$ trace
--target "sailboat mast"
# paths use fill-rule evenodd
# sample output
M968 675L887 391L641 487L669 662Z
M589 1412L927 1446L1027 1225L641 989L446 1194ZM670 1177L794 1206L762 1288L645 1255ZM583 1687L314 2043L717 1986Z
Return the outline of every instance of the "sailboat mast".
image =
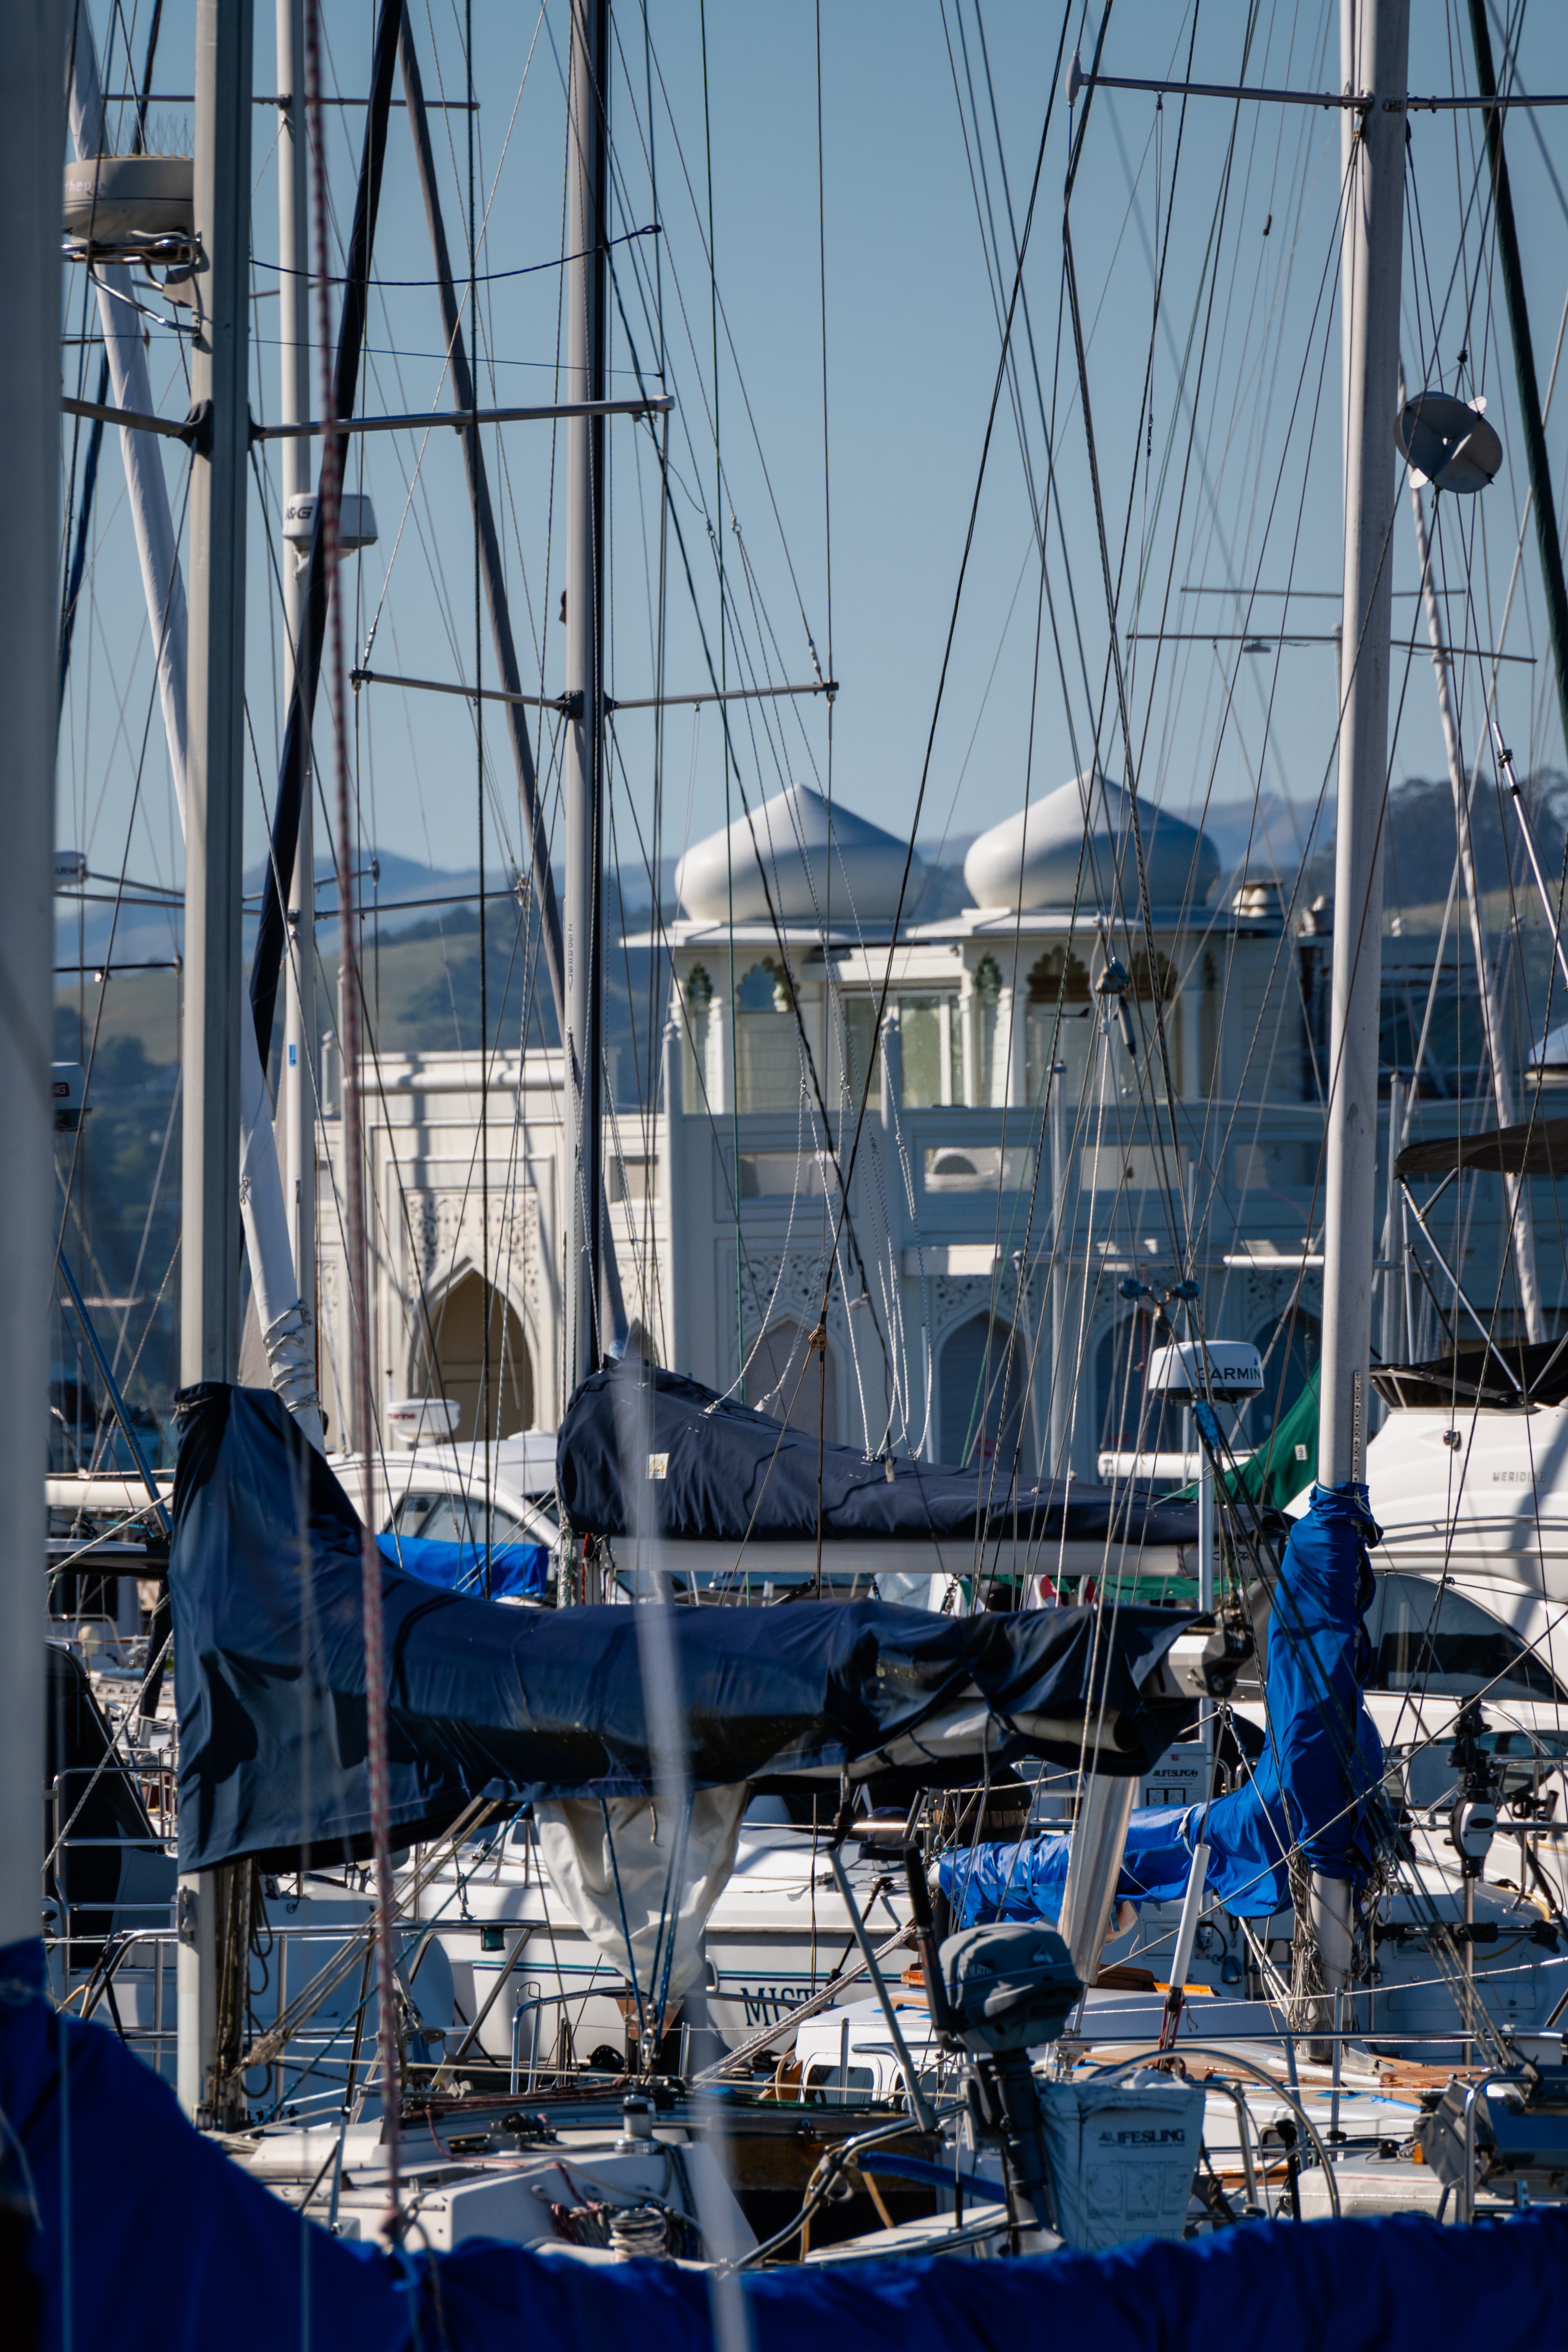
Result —
M187 688L187 817L184 954L181 1378L184 1384L236 1378L238 1355L241 1229L238 1185L245 604L247 436L247 291L251 0L198 0L195 34L195 321L191 345L192 408L207 412L205 431L194 454L189 494L190 614Z
M1384 816L1386 798L1399 314L1409 0L1342 0L1342 56L1348 90L1365 96L1345 167L1342 315L1344 446L1344 563L1321 1390L1319 1479L1329 1487L1363 1476L1367 1423L1378 1146ZM1330 1992L1349 1983L1353 1950L1350 1882L1313 1872L1310 1888L1311 1926Z
M198 0L195 13L195 313L191 347L191 403L207 420L193 456L189 500L190 607L187 684L181 1344L181 1383L236 1380L240 1336L241 1210L239 1193L245 572L248 423L247 325L253 0ZM182 1883L179 1962L179 2090L192 2113L205 2104L217 2035L217 1873Z
M1343 678L1339 747L1319 1476L1332 1486L1361 1475L1366 1432L1376 1210L1384 825L1387 775L1393 536L1395 503L1395 444L1409 0L1342 0L1342 50L1350 89L1366 97L1351 147L1344 198L1347 222L1342 288L1344 401Z
M316 1085L315 941L313 891L313 763L308 737L305 749L306 787L301 796L292 887L288 896L283 1059L280 1079L283 1185L305 1345L314 1354L316 1328ZM276 0L277 88L279 93L279 420L301 424L310 415L309 230L303 0ZM286 542L283 572L285 630L283 706L288 709L296 670L296 654L308 626L304 571ZM283 508L310 490L310 441L285 436L280 443Z
M563 936L565 1152L569 1195L565 1215L564 1355L568 1394L598 1363L599 1276L605 1244L602 1168L603 757L604 467L605 419L576 415L568 422L564 678L569 709L563 780L565 874ZM608 0L573 0L569 97L571 194L568 215L568 358L565 397L577 404L605 400L607 319L606 235Z
M61 14L50 0L27 0L8 13L5 72L0 86L0 194L7 224L9 327L0 355L0 702L6 727L6 918L0 941L5 1017L0 1024L0 1081L6 1108L0 1154L5 1213L0 1225L0 1948L35 1942L39 1933L42 1813L37 1796L44 1748L44 1486L48 1370L48 1300L55 1223L51 1197L50 995L58 650L49 593L58 559L59 160L62 150Z

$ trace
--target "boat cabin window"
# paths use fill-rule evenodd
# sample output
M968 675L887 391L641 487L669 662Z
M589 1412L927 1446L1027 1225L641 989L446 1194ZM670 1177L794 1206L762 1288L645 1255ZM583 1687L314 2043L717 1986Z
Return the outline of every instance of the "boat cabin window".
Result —
M846 2069L824 2061L817 2061L807 2066L803 2087L805 2104L824 2105L842 2105L865 2102L870 2098L875 2084L871 2067L852 2065Z
M408 1538L452 1543L486 1541L480 1498L445 1492L410 1492L400 1500L389 1523L390 1530ZM531 1542L537 1539L527 1527L504 1508L492 1507L487 1539L492 1548L517 1541Z
M1382 1692L1424 1691L1436 1696L1466 1697L1483 1693L1496 1699L1561 1701L1568 1696L1536 1652L1530 1650L1519 1632L1457 1591L1416 1577L1391 1574L1377 1577L1377 1592L1366 1621L1373 1654L1367 1686Z

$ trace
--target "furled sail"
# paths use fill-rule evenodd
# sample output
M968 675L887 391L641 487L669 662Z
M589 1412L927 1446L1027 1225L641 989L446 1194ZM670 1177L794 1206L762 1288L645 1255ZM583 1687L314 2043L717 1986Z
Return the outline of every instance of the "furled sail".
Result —
M1117 1898L1137 1905L1182 1898L1198 1844L1209 1846L1205 1889L1237 1916L1261 1916L1289 1908L1288 1851L1299 1842L1308 1867L1327 1876L1364 1884L1381 1835L1382 1747L1362 1698L1366 1638L1362 1620L1373 1591L1366 1548L1379 1539L1363 1485L1315 1489L1310 1509L1292 1528L1271 1600L1267 1664L1268 1738L1263 1753L1241 1787L1206 1805L1138 1810L1131 1817ZM957 1851L942 1861L942 1881L962 1925L1002 1917L1056 1917L1059 1915L1072 1839L1061 1836Z

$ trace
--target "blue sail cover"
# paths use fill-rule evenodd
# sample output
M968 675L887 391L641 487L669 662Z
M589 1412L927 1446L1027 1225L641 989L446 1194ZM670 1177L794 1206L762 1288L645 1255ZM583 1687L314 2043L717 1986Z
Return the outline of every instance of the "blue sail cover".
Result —
M1293 1525L1270 1607L1267 1686L1270 1746L1289 1815L1308 1868L1329 1877L1364 1884L1380 1836L1384 1751L1361 1696L1371 1657L1363 1620L1375 1589L1367 1549L1381 1541L1364 1484L1352 1482L1330 1489L1314 1486L1310 1508Z
M550 1550L543 1545L513 1541L491 1546L487 1561L483 1548L474 1543L417 1538L389 1532L377 1536L378 1549L387 1564L431 1585L494 1600L542 1598L549 1590ZM488 1572L489 1595L485 1591Z
M1197 1844L1210 1846L1205 1888L1237 1916L1263 1916L1290 1907L1287 1855L1294 1838L1311 1869L1362 1885L1371 1865L1377 1830L1373 1816L1383 1769L1381 1744L1360 1696L1367 1662L1363 1615L1373 1591L1366 1546L1379 1540L1363 1485L1314 1489L1310 1508L1292 1528L1272 1598L1268 1643L1268 1745L1243 1786L1205 1806L1142 1809L1131 1814L1118 1898L1136 1904L1181 1898ZM1058 1836L952 1853L941 1864L942 1883L961 1925L1002 1918L1059 1917L1071 1837Z
M189 1871L250 1854L270 1867L367 1851L370 1828L362 1610L362 1524L340 1485L271 1392L210 1384L184 1392L170 1567L179 1720L181 1868ZM1186 1615L1122 1605L1109 1633L1090 1609L952 1619L881 1603L798 1602L774 1609L671 1607L668 1616L697 1788L792 1772L868 1774L894 1764L937 1783L978 1776L984 1755L1078 1760L1086 1708L1109 1726L1101 1769L1137 1773L1164 1748L1184 1704L1144 1695ZM388 1567L383 1575L393 1831L398 1843L436 1835L477 1798L644 1794L654 1785L639 1645L639 1607L525 1611L439 1589Z
M1184 1893L1196 1844L1206 1842L1210 1849L1205 1889L1237 1917L1268 1916L1289 1906L1288 1870L1289 1829L1272 1762L1266 1752L1250 1781L1205 1807L1140 1808L1131 1817L1117 1898L1135 1904L1179 1900ZM946 1854L940 1864L942 1887L953 1907L955 1927L997 1919L1059 1918L1070 1853L1071 1835L1058 1834L1009 1844L988 1843Z
M411 2238L398 2252L335 2237L292 2209L185 2120L167 2086L106 2027L58 2015L45 1996L42 1944L0 1947L0 2196L5 2200L5 2341L29 2341L25 2281L35 2287L39 2352L475 2352L636 2344L638 2352L718 2352L742 2331L714 2329L711 2281L698 2269L666 2262L601 2263L473 2237L434 2257ZM1275 2352L1416 2352L1496 2336L1545 2347L1563 2342L1562 2281L1568 2265L1568 2214L1543 2207L1482 2229L1450 2229L1424 2215L1246 2223L1188 2242L1136 2240L1112 2251L978 2263L932 2258L753 2270L736 2280L748 2352L792 2352L820 2337L868 2352L990 2352L1004 2345L1089 2346L1096 2352L1212 2352L1215 2344L1265 2344Z
M616 1393L628 1382L647 1387L637 1409L648 1414L648 1451L668 1457L662 1476L647 1481L647 1496L657 1515L657 1532L669 1538L746 1540L754 1543L815 1541L818 1521L818 1445L816 1434L784 1424L679 1374L628 1358L584 1380L568 1404L558 1435L557 1483L563 1507L575 1531L614 1538L634 1532L622 1487L623 1438ZM1129 1492L1077 1482L1016 1483L984 1461L962 1471L904 1458L869 1461L854 1446L833 1444L821 1447L821 1522L825 1539L952 1541L958 1548L988 1537L1040 1544L1059 1539L1172 1546L1197 1541L1197 1505L1139 1501Z

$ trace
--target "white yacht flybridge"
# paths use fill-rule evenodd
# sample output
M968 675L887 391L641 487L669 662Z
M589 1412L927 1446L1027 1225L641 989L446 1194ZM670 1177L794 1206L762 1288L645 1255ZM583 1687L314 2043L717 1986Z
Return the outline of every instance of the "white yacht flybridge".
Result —
M1388 1565L1399 1570L1488 1578L1548 1600L1568 1599L1568 1338L1518 1338L1456 1278L1451 1281L1454 1338L1445 1350L1426 1360L1385 1366L1375 1373L1376 1385L1392 1412L1368 1449L1367 1474ZM1396 1160L1394 1174L1430 1245L1434 1206L1450 1186L1469 1179L1550 1180L1568 1171L1568 1119L1538 1116L1489 1133L1436 1139L1407 1147ZM1433 1179L1437 1190L1417 1205L1412 1186Z

